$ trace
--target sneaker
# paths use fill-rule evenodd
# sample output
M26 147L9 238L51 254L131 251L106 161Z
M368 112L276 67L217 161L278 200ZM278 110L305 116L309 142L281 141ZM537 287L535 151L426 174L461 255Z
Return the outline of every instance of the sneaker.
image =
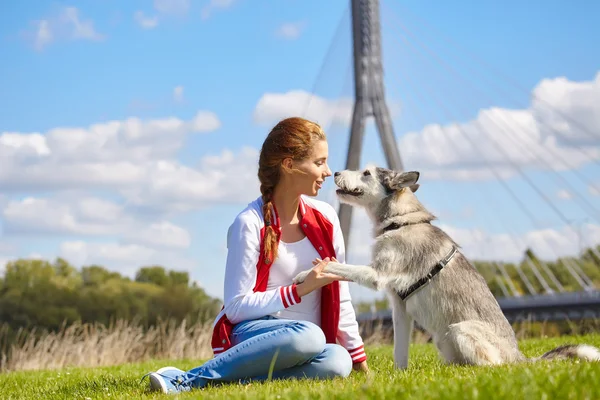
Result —
M151 390L168 394L173 393L177 393L190 391L191 387L189 383L185 381L185 371L170 366L168 367L164 367L154 372L148 374L150 382L150 386Z

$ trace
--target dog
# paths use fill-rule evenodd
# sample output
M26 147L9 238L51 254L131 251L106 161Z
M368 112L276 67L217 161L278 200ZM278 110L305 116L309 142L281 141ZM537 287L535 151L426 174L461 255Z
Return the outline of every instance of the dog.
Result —
M409 344L415 321L429 333L442 358L446 363L464 365L495 365L545 359L578 358L591 361L600 361L600 349L586 345L567 345L556 348L536 358L528 359L521 353L513 330L484 279L461 252L458 244L445 232L431 223L437 218L427 210L416 197L420 173L416 171L401 172L373 166L362 170L346 170L334 173L334 181L338 188L336 192L340 202L364 208L373 223L375 242L373 246L371 265L352 265L329 261L323 271L331 273L375 290L386 290L391 301L394 336L394 367L400 369L407 369ZM310 270L299 273L294 279L294 284L303 282Z

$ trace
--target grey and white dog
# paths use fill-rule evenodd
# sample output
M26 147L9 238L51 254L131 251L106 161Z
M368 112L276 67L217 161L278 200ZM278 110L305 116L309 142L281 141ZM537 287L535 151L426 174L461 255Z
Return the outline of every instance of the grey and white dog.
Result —
M429 332L443 359L448 363L479 365L490 365L526 361L526 357L521 353L513 330L483 278L459 250L459 246L441 229L431 224L435 217L420 203L415 194L418 188L419 173L414 171L402 173L378 167L370 167L361 171L347 170L335 173L334 178L340 202L365 208L373 223L375 240L371 265L350 265L330 261L323 270L336 274L366 287L388 292L391 301L394 333L394 363L396 368L406 368L408 364L408 351L414 320ZM600 349L587 345L565 345L552 350L535 359L577 358L600 361ZM303 282L309 271L303 271L294 278L295 283Z

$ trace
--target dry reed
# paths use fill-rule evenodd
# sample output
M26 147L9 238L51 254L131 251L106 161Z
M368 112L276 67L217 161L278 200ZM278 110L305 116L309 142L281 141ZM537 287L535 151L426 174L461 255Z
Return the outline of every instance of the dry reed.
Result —
M172 321L162 322L155 326L146 329L135 323L121 320L106 327L100 324L78 323L63 327L60 331L53 333L46 333L36 337L35 332L18 332L17 340L4 351L0 358L0 372L23 370L58 369L66 367L91 367L116 365L153 359L205 359L213 356L210 344L212 332L212 322L200 323L188 327L185 320L179 324Z

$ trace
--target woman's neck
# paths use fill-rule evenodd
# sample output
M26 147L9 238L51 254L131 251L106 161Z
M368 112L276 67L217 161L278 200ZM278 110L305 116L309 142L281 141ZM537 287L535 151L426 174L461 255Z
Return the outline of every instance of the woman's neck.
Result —
M284 184L280 184L275 188L272 200L277 210L281 225L293 223L298 221L299 196L292 191L286 188Z

